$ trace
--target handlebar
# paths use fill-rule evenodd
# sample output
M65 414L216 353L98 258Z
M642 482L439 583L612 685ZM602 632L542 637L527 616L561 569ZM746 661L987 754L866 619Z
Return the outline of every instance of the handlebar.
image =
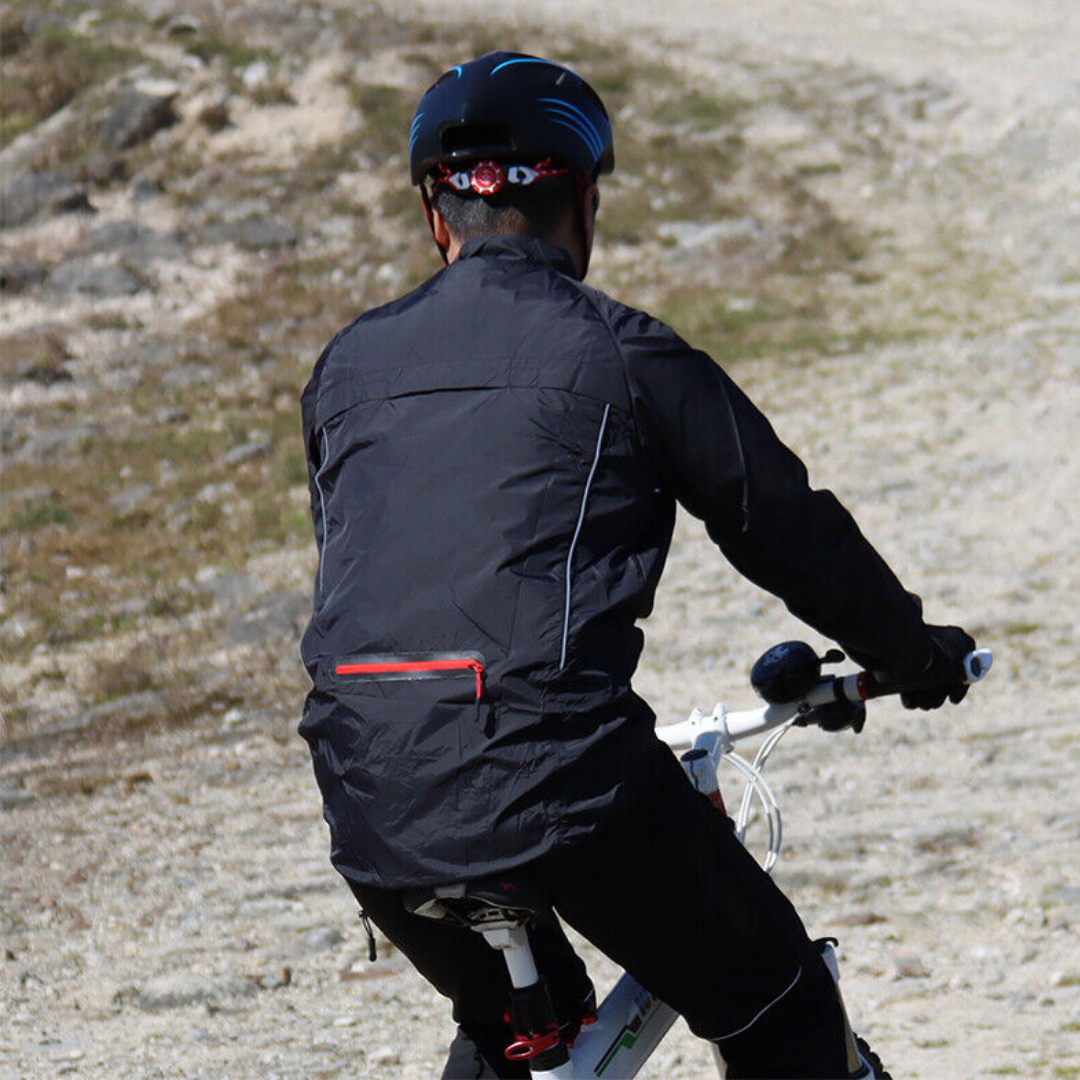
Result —
M708 716L696 709L686 721L656 727L657 736L668 745L675 747L692 745L699 734L715 731L729 747L738 741L764 733L782 725L808 708L840 702L855 703L902 692L905 687L888 683L875 677L872 672L862 671L854 674L822 677L801 700L766 705L757 709L729 712L719 703ZM993 655L991 649L979 649L968 654L963 661L966 682L973 683L983 679L992 667Z
M831 677L824 681L837 683L835 697L826 700L830 701L840 701L857 702L879 697L902 693L907 688L901 684L884 679L869 671L863 671L853 675ZM965 674L965 682L969 684L979 681L989 672L993 661L993 655L991 649L978 649L966 655L962 662ZM820 702L808 702L815 705Z

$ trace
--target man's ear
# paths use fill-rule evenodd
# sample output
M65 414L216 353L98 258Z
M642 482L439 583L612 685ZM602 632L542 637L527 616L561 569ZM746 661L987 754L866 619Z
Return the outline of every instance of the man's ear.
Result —
M421 184L419 188L425 216L442 259L444 265L449 263L448 251L450 243L450 233L444 220L434 207L430 196L425 185Z
M451 244L451 236L450 231L445 221L437 209L433 207L431 214L431 231L436 244L445 255Z

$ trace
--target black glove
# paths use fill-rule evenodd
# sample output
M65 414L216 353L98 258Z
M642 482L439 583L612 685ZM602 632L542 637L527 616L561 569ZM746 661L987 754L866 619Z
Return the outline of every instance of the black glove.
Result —
M959 703L967 693L968 686L962 660L976 647L974 639L958 626L927 626L931 642L931 659L925 670L915 677L904 680L907 690L901 694L901 701L905 708L912 709L932 710L941 707L947 698L954 704Z

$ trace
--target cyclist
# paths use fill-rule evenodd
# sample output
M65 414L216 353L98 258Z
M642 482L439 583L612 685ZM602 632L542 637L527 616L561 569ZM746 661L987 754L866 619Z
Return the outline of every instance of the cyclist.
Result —
M860 1062L833 980L789 901L737 842L729 821L692 789L671 753L654 737L654 713L630 688L643 637L635 622L649 613L671 539L676 500L696 516L735 567L864 664L906 680L908 707L934 708L964 696L961 660L974 642L959 628L932 626L831 492L810 488L805 468L726 373L660 322L584 285L599 200L597 179L614 168L611 124L598 95L573 71L540 58L498 51L448 70L419 101L411 131L410 168L445 267L407 296L364 314L336 335L320 357L301 401L319 562L303 655L313 683L300 730L311 746L337 866L367 914L453 1005L458 1028L444 1077L527 1076L525 1065L505 1060L508 979L500 957L477 934L409 914L401 893L415 887L524 871L563 918L685 1017L695 1034L716 1042L734 1078L879 1076ZM589 981L557 923L529 930L561 1022L573 1027L592 1006Z

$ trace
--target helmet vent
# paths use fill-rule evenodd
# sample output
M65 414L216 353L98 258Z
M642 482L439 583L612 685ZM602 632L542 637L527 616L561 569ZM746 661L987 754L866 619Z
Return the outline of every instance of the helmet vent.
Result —
M513 141L510 133L503 125L485 124L452 125L440 133L440 144L444 153L450 155L470 152L481 152L488 148L504 148Z

